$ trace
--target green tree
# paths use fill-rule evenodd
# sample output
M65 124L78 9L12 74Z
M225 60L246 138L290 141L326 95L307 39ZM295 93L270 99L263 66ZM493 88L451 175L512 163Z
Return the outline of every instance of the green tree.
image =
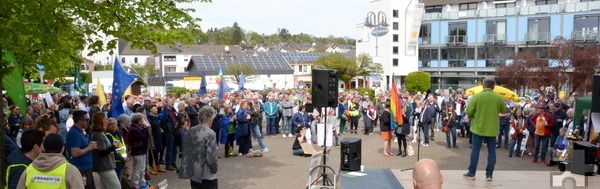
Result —
M429 73L421 71L415 71L417 72L412 72L407 75L406 80L406 88L408 92L415 93L420 92L424 92L430 89L431 85L431 78Z
M172 44L181 40L179 35L169 36L171 30L178 28L198 28L199 18L194 18L188 14L195 10L187 8L178 8L176 3L210 2L210 0L163 0L149 1L127 0L68 0L12 0L10 1L3 1L0 7L0 22L3 26L0 30L0 52L7 51L13 53L20 64L4 61L0 56L0 75L5 75L19 65L26 72L36 72L36 64L44 65L46 69L46 78L53 78L62 76L66 73L72 73L73 68L81 63L80 53L86 46L90 51L90 55L107 50L113 53L117 46L118 37L130 42L133 48L144 48L156 53L156 41L165 44ZM0 114L0 125L4 125L4 114ZM0 100L0 112L3 112L4 102ZM5 157L4 150L0 150L0 158ZM105 40L103 36L112 36L111 40ZM4 184L4 179L0 179L0 189ZM3 140L0 140L0 146L4 147ZM4 131L0 129L0 135ZM6 162L1 158L0 162Z
M137 79L146 85L147 85L148 76L149 77L155 76L154 65L153 61L143 64L132 64L131 67L133 73L137 75ZM150 58L149 58L147 59L152 59Z
M192 93L193 91L184 87L172 87L168 92L168 94L172 94L174 93L178 96L176 97L181 97L183 95L187 93Z
M357 65L356 58L354 57L345 57L344 54L338 53L334 53L328 55L319 57L314 63L315 67L320 67L337 70L340 72L340 80L342 80L347 88L350 86L350 81L355 77L365 73L365 69Z
M225 69L225 74L234 76L235 80L239 83L239 77L242 72L246 77L249 76L258 74L258 73L250 64L246 63L235 63L233 64L229 64Z
M290 30L288 30L284 28L279 29L278 27L278 32L277 36L281 38L282 40L287 42L292 36L289 31Z
M231 45L236 45L240 44L245 37L244 35L245 35L242 29L242 28L239 27L237 22L234 22L232 29L232 37L230 46Z

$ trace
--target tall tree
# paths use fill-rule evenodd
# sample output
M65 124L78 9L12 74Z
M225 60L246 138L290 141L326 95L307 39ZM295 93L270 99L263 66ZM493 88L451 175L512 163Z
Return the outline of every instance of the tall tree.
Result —
M107 50L111 52L116 49L118 37L131 42L133 48L144 48L156 52L155 42L161 42L165 44L171 44L181 40L177 38L164 38L165 31L177 28L198 28L199 18L194 18L188 14L194 9L177 8L176 3L209 2L211 0L161 0L149 1L127 0L68 0L13 0L9 1L3 1L0 7L0 22L2 26L0 33L0 52L6 50L14 54L19 64L5 62L0 58L0 75L4 75L13 70L16 65L28 70L35 69L35 64L45 65L47 77L56 77L72 72L73 68L81 63L80 52L86 46L92 55ZM0 114L0 125L4 125L4 114ZM5 157L4 150L0 150L0 159ZM3 101L0 101L0 112L3 112ZM0 189L4 184L4 179L0 179ZM0 140L0 146L4 146L3 140ZM115 37L106 40L106 36ZM4 131L0 129L0 135ZM4 158L0 162L5 162Z
M240 73L244 73L245 76L257 75L258 73L250 64L246 63L235 63L231 64L228 64L224 71L226 75L232 75L239 84L239 76L242 74Z
M245 37L244 35L245 35L242 29L242 28L239 27L237 22L234 22L232 29L232 37L230 46L231 45L239 45Z
M350 86L350 81L357 76L361 76L365 73L365 69L358 65L355 57L345 57L344 54L338 53L335 53L319 57L314 63L315 67L325 67L323 68L338 70L340 73L340 80L342 80L347 88Z

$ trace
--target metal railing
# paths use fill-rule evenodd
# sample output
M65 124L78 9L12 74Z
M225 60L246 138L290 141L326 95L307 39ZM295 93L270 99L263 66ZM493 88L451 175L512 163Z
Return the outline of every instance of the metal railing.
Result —
M484 42L487 43L505 43L506 41L506 34L485 34L484 37Z
M548 5L533 5L517 7L501 8L495 8L476 10L461 11L453 10L448 12L436 13L426 13L422 16L423 21L430 21L443 19L448 20L468 18L485 17L497 17L501 16L522 15L544 14L553 13L570 12L574 12L591 11L600 10L600 1L590 1L588 2L576 2L564 3Z
M459 45L464 44L468 41L467 40L465 35L452 35L450 36L446 36L446 44L451 45Z
M598 31L584 31L581 30L577 31L573 31L572 34L572 39L579 41L597 41L599 37L599 35Z
M419 37L418 41L420 45L432 44L431 43L431 37Z
M525 34L525 41L529 42L533 42L537 43L542 42L550 42L551 38L551 36L549 32L530 32Z

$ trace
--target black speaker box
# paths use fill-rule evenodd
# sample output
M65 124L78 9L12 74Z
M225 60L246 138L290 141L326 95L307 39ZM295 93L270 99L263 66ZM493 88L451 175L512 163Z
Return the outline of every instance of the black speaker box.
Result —
M593 78L592 98L592 104L591 111L593 112L600 113L600 75L594 75Z
M588 142L581 141L579 142L575 142L573 148L573 158L571 168L571 173L589 176L594 176L596 173L595 169L596 165L595 155L596 151L596 146Z
M314 107L336 107L338 104L338 83L339 73L337 70L323 69L312 69L312 103Z
M358 171L360 170L361 162L361 139L359 138L344 138L341 142L341 162L340 169L343 171Z

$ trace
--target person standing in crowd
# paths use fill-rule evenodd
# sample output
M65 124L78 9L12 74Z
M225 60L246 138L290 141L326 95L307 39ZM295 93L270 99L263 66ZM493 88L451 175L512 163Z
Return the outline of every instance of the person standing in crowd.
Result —
M62 103L62 108L59 112L59 122L61 130L60 134L66 142L66 137L69 129L67 129L67 121L71 118L72 104L68 101L66 101Z
M542 164L546 164L546 159L545 161L546 153L548 148L548 144L552 129L554 125L552 118L550 114L546 112L546 106L543 104L539 104L537 110L537 114L532 116L530 119L533 124L534 124L535 128L535 142L533 156L532 163L537 163L538 156L541 157Z
M166 150L165 157L165 169L169 171L173 171L177 169L172 165L176 165L176 157L177 151L176 153L175 136L175 129L177 125L178 121L178 117L174 107L174 102L170 98L166 100L165 106L166 105L163 109L161 113L165 113L167 115L165 119L162 119L161 126L164 133L165 145Z
M102 188L110 189L115 188L121 188L120 183L115 170L116 167L114 155L115 150L120 147L119 141L114 141L111 143L109 139L106 137L105 133L107 129L107 124L108 120L106 116L102 112L96 111L92 118L91 132L92 131L90 139L91 141L95 141L97 145L97 149L92 151L93 171L97 173L99 177L99 183L95 182ZM94 108L90 108L91 111Z
M552 131L550 141L549 145L550 144L555 144L556 141L559 135L559 131L563 126L563 121L567 119L567 115L563 109L562 108L560 103L554 103L551 109L552 113L552 120L555 126L556 127L553 127L551 131Z
M445 133L446 135L447 148L458 148L456 141L457 137L457 135L456 131L458 123L457 119L457 115L454 109L454 105L452 104L447 104L446 111L444 112L445 116L443 117L442 124L447 124L448 130L449 131Z
M437 111L436 106L437 108L437 104L434 99L433 95L430 95L428 101L424 102L422 107L421 109L419 126L422 131L424 139L421 143L422 146L427 147L429 146L429 141L432 140L433 142L433 135L432 133L431 137L429 132L434 132L430 129L435 126L435 116Z
M242 100L240 109L238 111L235 116L237 121L237 126L238 140L239 146L238 148L239 156L246 155L251 147L252 146L250 137L251 131L250 121L251 119L249 102L245 101L243 101Z
M117 147L114 154L115 162L115 171L118 179L121 180L122 173L125 166L125 162L129 161L128 160L126 144L126 142L119 129L118 128L117 124L118 126L117 120L113 118L109 118L108 121L108 125L105 134L109 141L109 144L113 144L117 140L120 145L118 149Z
M366 135L371 134L372 126L371 124L373 119L370 118L373 117L369 115L370 111L369 113L370 108L375 109L371 106L373 106L373 104L370 100L370 98L368 94L368 92L365 92L362 100L360 104L360 108L363 120L364 127L364 131L363 134Z
M260 94L254 94L256 95L248 94L246 98L244 99L248 99L249 105L248 103L250 112L254 112L255 116L253 117L251 121L251 125L250 125L255 137L259 141L259 145L261 144L264 136L262 132L262 127L264 108L264 103L259 99L261 99ZM254 127L258 127L258 131L256 128Z
M435 95L431 94L430 94L428 98L428 100L426 104L426 111L431 114L430 115L429 127L430 135L431 133L429 140L434 141L435 141L435 127L437 122L438 113L441 112L440 106L437 99L438 99ZM429 143L426 135L426 145L428 147Z
M223 115L219 113L221 108L221 104L217 99L213 99L210 103L210 106L213 110L216 116L215 116L211 127L210 127L216 134L216 140L219 141L221 140L221 136L220 136L222 128L221 121ZM217 147L219 144L220 143L217 143Z
M190 184L192 189L218 189L218 181L217 177L218 165L217 146L216 133L210 129L216 116L214 109L210 107L204 107L200 109L198 117L201 124L188 130L184 139L183 138L182 155L182 166L179 172L179 179L190 179Z
M43 144L44 152L39 154L26 169L21 176L16 189L24 189L28 188L32 189L39 188L49 188L53 187L71 189L80 189L88 186L84 184L84 179L78 170L78 168L68 162L62 154L64 151L64 143L61 136L57 134L49 134L44 140ZM59 176L59 179L53 179L49 180L41 179L33 179L36 178L47 178L49 177L55 178ZM88 180L93 180L91 176Z
M522 140L524 136L523 132L527 129L525 122L526 121L523 117L522 113L522 109L516 109L514 113L510 122L511 127L513 128L515 133L511 136L512 139L509 148L509 153L508 157L512 157L513 152L516 144L516 152L515 154L517 157L521 157L521 146Z
M383 156L384 156L388 157L393 155L390 153L391 147L391 141L392 137L391 132L391 116L389 108L390 108L390 104L386 103L385 107L385 111L381 115L380 119L382 119L380 127L381 137L382 137L384 141L383 150Z
M197 103L195 98L188 98L187 100L188 106L185 107L185 111L187 114L190 120L191 126L194 126L199 125L198 116L198 110L200 110L196 108L198 108Z
M89 116L93 118L94 114L98 112L102 112L100 108L101 106L100 102L99 101L99 96L95 95L93 95L88 98L88 110Z
M33 112L32 112L30 117L35 121L42 113L41 110L42 112L42 106L40 102L33 102L31 105Z
M22 146L21 141L22 135L25 131L30 130L32 129L34 125L33 124L33 120L29 117L26 116L22 118L20 124L20 129L16 137L16 143L19 148L23 147Z
M304 105L300 105L297 113L293 115L292 122L294 127L305 127L305 128L307 132L302 136L305 136L306 138L306 143L311 144L312 144L311 137L306 135L309 135L310 125L310 119L308 114Z
M74 125L69 131L66 138L66 152L67 156L70 157L69 162L78 168L82 175L86 180L85 189L95 189L95 185L94 180L92 174L93 167L92 156L92 151L98 149L96 141L91 141L84 135L84 131L88 126L90 118L87 112L82 110L78 110L73 113Z
M23 136L26 140L19 141L22 145L20 150L13 150L8 156L6 160L7 161L6 178L7 178L6 182L7 188L13 189L16 188L20 178L22 174L25 170L32 162L43 150L43 142L45 135L42 131L38 130L30 130L23 132Z
M233 113L232 107L228 105L224 105L224 114L221 120L223 131L227 133L227 135L225 145L225 150L224 150L226 158L235 156L233 152L234 148L235 134L236 128L235 121L235 117Z
M408 104L410 103L405 103L402 105L403 117L403 124L393 132L396 134L399 152L395 155L397 156L406 157L407 155L407 138L410 133L410 128L409 115ZM399 129L400 132L398 132L398 129Z
M294 133L294 127L291 122L291 119L293 115L293 110L294 104L288 100L288 96L286 93L280 101L281 108L283 109L282 112L283 120L281 133L284 138L286 137L286 134L288 134L287 138L288 137L292 138Z
M346 125L348 118L345 113L346 111L346 107L344 103L344 99L346 98L340 95L341 97L339 98L338 105L338 110L339 128L340 128L339 132L340 134L344 134L346 131ZM296 126L292 124L292 128L294 128Z
M272 95L267 96L268 100L268 101L264 103L264 108L265 115L267 119L267 136L276 136L277 132L277 127L276 129L277 122L277 118L279 110L278 107L278 103L274 101L274 96Z
M350 115L350 133L352 133L357 134L357 130L359 118L359 108L357 100L359 99L354 99L351 97L348 101L348 108Z
M502 138L504 138L504 145L505 149L508 149L509 137L510 125L511 113L511 109L509 105L507 104L508 107L506 108L504 113L500 113L499 116L499 133L497 137L496 148L500 148L502 144Z
M128 146L130 146L133 163L133 174L131 182L135 187L140 188L146 187L147 183L144 176L144 171L146 167L146 155L148 151L148 140L149 136L148 129L149 125L144 124L144 115L140 113L134 113L131 117L131 126L129 127Z
M483 80L483 91L474 95L468 103L466 113L471 119L471 125L472 145L470 159L470 164L468 168L468 172L462 176L466 178L474 181L479 159L480 150L483 142L487 143L488 153L488 157L486 169L486 181L492 181L493 173L496 160L496 153L495 149L496 137L499 132L499 114L505 112L506 106L502 96L494 92L495 80L488 77Z
M155 105L149 105L149 111L147 117L149 123L151 127L152 137L152 141L154 144L154 148L150 150L151 156L147 159L149 159L149 164L151 168L148 173L155 175L159 172L166 172L160 165L159 160L159 151L165 148L163 146L162 136L163 132L162 132L160 123L162 119L166 119L166 113L158 114L158 107Z
M89 112L88 101L88 96L87 96L84 95L79 97L79 101L78 106L79 110L86 111L84 112Z
M15 139L20 128L21 119L23 118L23 117L20 112L20 108L16 105L13 105L9 107L10 114L8 116L8 120L10 131L9 129L8 135L14 139L14 137Z

